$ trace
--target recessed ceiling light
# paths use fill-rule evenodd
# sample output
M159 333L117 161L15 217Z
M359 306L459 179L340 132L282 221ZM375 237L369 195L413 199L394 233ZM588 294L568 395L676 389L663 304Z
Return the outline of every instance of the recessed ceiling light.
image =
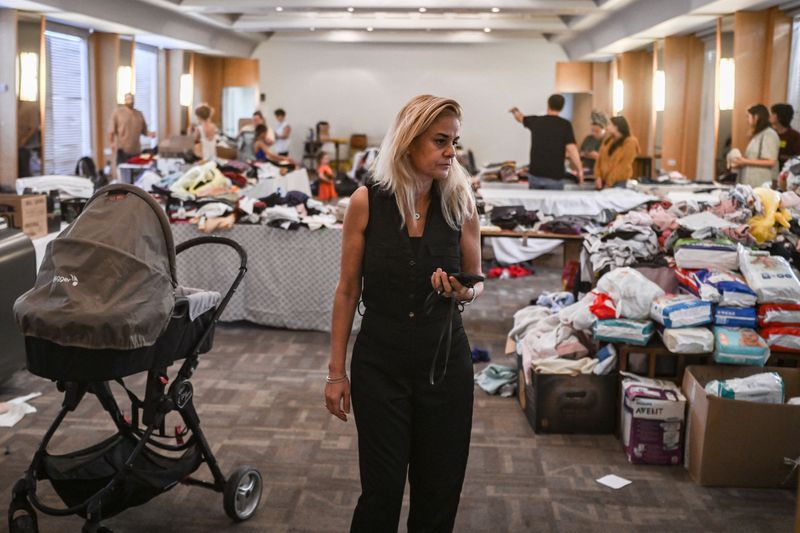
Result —
M278 6L274 9L278 12L282 12L284 8L282 6Z
M372 27L368 27L367 26L366 31L371 32L373 32L374 28Z
M485 27L483 31L486 33L490 33L492 31L491 28L487 27Z
M491 8L491 12L494 13L498 13L500 12L500 8L496 7L492 7L494 8Z
M428 10L424 7L421 7L417 10L421 13L424 13Z
M347 10L349 13L353 13L355 9L352 7L348 7Z

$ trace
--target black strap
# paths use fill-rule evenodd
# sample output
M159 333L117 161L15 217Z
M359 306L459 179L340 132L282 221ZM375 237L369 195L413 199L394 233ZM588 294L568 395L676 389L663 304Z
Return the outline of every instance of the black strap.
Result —
M129 398L131 402L131 418L132 426L136 429L139 425L139 410L143 407L144 403L138 398L134 392L127 388L122 378L118 378L113 381L118 383L125 391Z
M436 385L442 382L445 377L448 365L452 344L452 328L456 307L458 306L459 312L463 311L463 305L458 303L454 295L449 298L447 318L439 337L429 373L429 381L430 385ZM434 290L425 298L424 309L425 314L429 315L435 306L435 304L443 298L438 291ZM440 378L437 380L435 376L438 358L441 350L442 342L446 335L444 364Z

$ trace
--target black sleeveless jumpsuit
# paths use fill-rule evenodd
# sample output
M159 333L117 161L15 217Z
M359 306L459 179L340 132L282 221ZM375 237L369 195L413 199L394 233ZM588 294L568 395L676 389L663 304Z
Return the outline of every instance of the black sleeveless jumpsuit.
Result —
M448 304L442 301L427 315L423 310L424 300L432 289L429 277L438 267L452 274L461 270L460 232L448 226L441 212L438 194L434 185L424 233L414 248L401 219L394 197L373 187L369 188L369 222L366 230L363 263L363 299L366 311L354 348L351 365L351 393L357 429L362 492L353 516L351 531L377 533L397 531L407 473L411 496L408 532L447 532L453 529L468 457L473 405L473 373L469 344L458 311L454 316L452 345L445 379L435 385L429 384L429 372L440 334L446 322ZM444 354L439 354L437 380L441 375Z

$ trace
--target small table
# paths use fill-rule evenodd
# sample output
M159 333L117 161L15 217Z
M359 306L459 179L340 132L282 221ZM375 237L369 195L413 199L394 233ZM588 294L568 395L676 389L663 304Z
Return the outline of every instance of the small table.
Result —
M656 363L658 357L672 357L677 358L676 374L672 376L659 377L659 379L671 380L680 386L682 382L685 369L687 365L686 360L687 357L701 358L707 360L711 355L710 353L702 354L677 354L669 351L658 336L654 337L647 346L641 346L626 344L617 344L617 349L619 361L619 368L620 372L627 371L630 354L644 353L648 360L648 366L647 377L652 378L656 378Z
M531 238L538 239L550 239L563 240L563 255L564 265L570 258L579 258L584 238L583 234L562 234L540 231L522 231L497 229L482 227L480 231L481 241L481 247L483 247L485 237L516 238L523 238L523 245L527 245L527 239Z

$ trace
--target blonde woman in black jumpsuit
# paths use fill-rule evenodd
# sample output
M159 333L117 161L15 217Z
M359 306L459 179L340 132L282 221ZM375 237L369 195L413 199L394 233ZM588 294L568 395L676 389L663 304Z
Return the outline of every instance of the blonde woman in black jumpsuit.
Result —
M469 304L483 292L482 282L468 289L449 273L481 274L479 224L467 173L454 157L459 134L462 108L453 100L426 95L413 98L398 114L383 143L373 169L374 184L359 189L353 194L344 222L340 281L334 299L331 352L325 395L327 410L345 422L349 413L351 394L357 429L362 492L352 518L351 532L397 532L406 476L410 484L409 532L447 532L453 529L467 462L473 409L473 374L469 344L457 310L452 318L452 342L449 354L439 354L433 385L429 374L443 328L447 328L450 299ZM365 309L363 322L354 346L349 380L346 371L346 352L354 314L361 298ZM433 307L424 304L431 291L438 291Z

